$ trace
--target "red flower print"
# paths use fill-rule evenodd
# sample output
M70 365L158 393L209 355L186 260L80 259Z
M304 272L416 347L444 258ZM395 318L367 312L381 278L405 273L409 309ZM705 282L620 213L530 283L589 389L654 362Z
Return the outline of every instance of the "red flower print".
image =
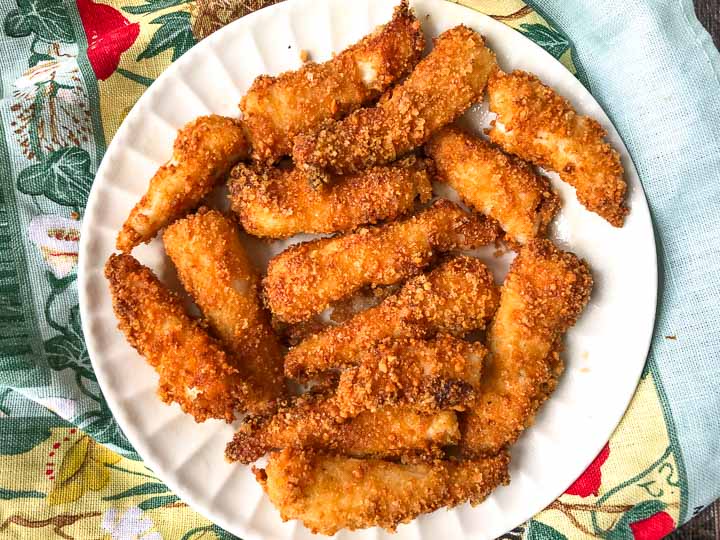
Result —
M634 523L630 524L634 540L659 540L663 538L675 529L675 524L672 518L668 513L662 511L655 514L650 517Z
M75 0L88 41L87 55L96 77L101 80L105 80L117 69L121 54L125 51L134 43L140 32L140 27L138 23L131 23L115 9L110 6L88 0Z
M599 454L580 477L566 490L565 494L576 495L582 497L587 497L591 494L597 496L602 479L601 468L608 458L610 453L609 444L606 444Z

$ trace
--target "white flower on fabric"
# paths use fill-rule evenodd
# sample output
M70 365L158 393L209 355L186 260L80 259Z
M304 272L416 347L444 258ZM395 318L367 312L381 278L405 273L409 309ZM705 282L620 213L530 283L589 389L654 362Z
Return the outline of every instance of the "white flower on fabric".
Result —
M111 535L112 540L163 540L159 532L145 533L154 526L151 519L143 515L143 511L138 507L131 507L118 517L119 511L114 508L107 510L103 516L101 525L104 530Z
M76 57L57 57L50 60L42 61L29 68L14 82L14 86L19 90L30 88L34 90L37 84L48 82L52 80L60 85L69 86L73 84L73 76L80 73Z
M30 223L28 229L29 238L40 250L43 257L50 267L56 278L60 279L71 273L77 264L78 260L80 229L81 222L55 215L41 215L33 218Z
M50 396L48 397L33 398L39 403L62 418L68 420L72 419L75 416L77 407L78 400L61 397Z
M64 54L58 44L51 44L41 60L28 68L13 82L12 101L10 108L14 128L12 132L24 156L32 162L68 146L81 147L91 142L92 120L88 95L84 85L76 54Z

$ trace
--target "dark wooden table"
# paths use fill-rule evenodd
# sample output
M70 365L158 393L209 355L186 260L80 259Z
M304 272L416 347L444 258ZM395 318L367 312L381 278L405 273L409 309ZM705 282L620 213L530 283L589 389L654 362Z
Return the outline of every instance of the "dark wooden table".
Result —
M700 513L684 526L669 536L667 540L720 540L720 502L716 502ZM697 17L712 36L716 46L720 48L720 0L694 0Z
M720 0L694 0L696 11L698 18L712 36L717 47L720 47Z

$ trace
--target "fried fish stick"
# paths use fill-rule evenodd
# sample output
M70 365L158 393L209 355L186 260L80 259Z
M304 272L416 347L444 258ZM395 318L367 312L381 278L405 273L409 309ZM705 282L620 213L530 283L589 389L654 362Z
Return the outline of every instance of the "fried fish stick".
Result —
M490 351L481 387L481 398L475 408L463 414L461 450L467 456L491 455L514 442L522 431L531 424L537 410L555 387L564 366L560 357L562 335L575 323L588 301L592 287L592 278L587 264L572 254L561 251L548 240L537 239L531 241L522 249L512 265L501 292L500 305L488 332L487 344Z
M302 379L336 368L347 367L356 363L356 358L360 352L388 338L430 338L438 332L449 333L460 337L473 331L483 329L498 307L499 295L491 273L479 259L463 256L456 256L442 263L430 273L417 276L408 281L397 294L389 297L377 306L358 313L341 325L328 328L306 339L288 352L285 358L285 372L288 377Z
M352 417L364 411L375 411L385 406L396 405L406 406L416 411L429 413L449 409L464 410L478 395L483 362L487 351L481 343L469 343L445 334L429 341L411 338L387 340L361 353L357 358L358 365L341 372L336 397L341 415L345 417Z
M207 319L211 329L227 349L243 364L252 384L253 396L259 407L264 402L268 403L285 393L282 352L279 342L270 325L268 316L259 303L258 293L259 279L241 243L238 228L232 220L218 211L202 209L197 213L176 222L166 229L163 239L166 252L175 265L184 288L189 292Z
M229 171L235 163L250 154L240 121L216 115L198 117L179 131L174 144L172 159L158 169L150 181L147 191L131 212L117 237L116 246L119 251L128 252L141 243L150 241L160 229L180 218L198 205L201 201Z
M508 483L509 456L505 451L496 456L470 461L436 461L405 464L372 459L364 460L330 455L315 451L287 449L271 454L266 469L253 469L257 479L284 520L298 519L314 533L331 535L344 528L351 530L377 526L393 531L399 524L408 522L419 515L444 507L453 507L468 501L473 505L479 504L499 485Z
M198 422L211 418L223 419L230 423L234 418L234 410L243 408L252 394L232 357L224 352L216 341L207 334L199 324L188 316L176 294L167 289L148 268L129 255L111 255L105 266L105 275L109 282L114 310L121 330L130 344L153 366L159 375L160 383L158 393L163 402L170 403L175 402Z
M408 5L407 0L403 0L395 10L392 20L352 46L322 64L307 63L299 70L287 72L277 77L262 75L256 79L240 104L246 126L252 142L254 160L270 163L291 152L293 138L302 133L315 130L322 121L329 118L338 119L378 97L394 83L407 75L418 62L424 48L424 39L419 22Z
M341 174L355 172L376 164L388 163L424 144L436 130L458 118L473 104L480 102L489 75L496 65L495 55L485 45L482 36L465 26L461 25L442 33L435 41L435 47L402 84L391 91L376 107L358 110L341 121L327 121L318 131L300 136L295 140L293 155L295 162L309 169L318 168Z
M508 155L484 140L456 127L449 126L437 132L425 147L425 151L434 161L437 173L436 178L454 188L465 202L480 212L497 220L511 243L523 245L533 238L543 236L550 222L560 208L560 203L547 178L536 173L529 164Z
M282 321L289 323L299 322L323 310L333 302L346 297L366 285L390 285L417 274L430 263L434 253L457 249L470 249L487 244L497 239L497 225L481 216L469 214L450 201L438 200L430 207L405 220L378 227L358 229L355 233L298 244L291 247L271 260L263 283L266 301L273 313Z
M455 413L451 411L443 411L433 414L422 414L405 407L386 407L373 412L363 412L351 419L343 420L334 396L321 394L307 394L282 404L274 416L255 416L247 417L226 449L226 458L230 461L239 461L246 464L254 462L269 451L288 447L299 448L324 449L341 454L358 457L395 458L410 454L436 454L441 447L456 444L459 440L459 430Z
M560 178L574 187L579 201L589 210L598 214L614 226L621 228L629 211L624 205L626 186L619 154L604 139L606 132L597 121L586 116L578 115L567 100L545 85L534 75L521 71L514 71L508 75L498 70L491 76L488 86L490 110L498 115L488 134L491 140L507 151L538 165L557 172Z
M241 164L234 168L229 186L232 209L238 215L245 230L258 237L285 238L300 233L314 233L318 234L350 231L363 224L373 224L383 220L392 220L411 210L417 198L422 202L427 202L432 196L430 176L424 161L410 158L392 165L375 167L357 174L337 178L330 186L313 188L306 173L301 169L285 170L267 167L251 167Z

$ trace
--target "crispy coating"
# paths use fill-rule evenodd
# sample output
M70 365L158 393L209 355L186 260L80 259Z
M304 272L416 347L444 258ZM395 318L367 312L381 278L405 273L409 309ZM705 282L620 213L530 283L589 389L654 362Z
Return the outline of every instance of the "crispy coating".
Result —
M417 274L430 263L434 254L455 249L469 249L487 244L497 238L497 225L480 216L471 215L449 200L438 200L430 207L407 219L378 227L360 229L355 233L298 244L291 247L271 260L263 286L266 301L275 316L282 321L290 323L302 321L323 310L333 302L346 297L366 285L385 285L395 283Z
M228 421L233 421L235 409L242 409L251 395L251 390L245 382L237 364L201 326L187 315L178 296L166 288L149 269L127 254L110 256L105 266L105 275L109 282L115 312L121 330L130 344L153 366L159 375L159 396L166 403L177 402L185 413L192 414L198 423L212 417Z
M245 367L249 375L253 393L253 410L260 409L285 393L282 352L278 339L270 326L268 314L261 307L258 296L259 279L246 253L239 236L239 229L233 221L218 211L202 209L197 213L176 222L166 229L163 239L166 252L175 265L184 288L189 292L207 319L211 329L224 345Z
M392 20L323 64L305 63L302 68L274 77L263 75L256 79L240 104L253 148L253 159L270 164L282 156L290 154L294 137L305 132L314 131L323 120L341 118L364 104L377 98L394 83L407 75L418 62L424 48L424 39L419 22L408 5L407 0L403 0L395 10Z
M441 264L430 273L417 276L408 281L398 293L387 298L379 305L361 312L338 326L328 328L308 338L289 351L285 358L285 372L288 377L302 379L336 368L346 367L355 364L355 359L360 352L388 338L430 338L438 332L449 333L460 337L473 331L482 330L496 311L499 300L499 294L490 271L479 259L463 256L455 256Z
M402 84L392 90L376 107L358 110L343 120L325 122L318 131L300 136L294 141L293 156L295 162L309 169L318 168L341 174L355 172L376 164L389 163L427 142L433 132L456 119L472 105L480 101L489 75L496 64L494 53L485 47L482 36L465 26L461 25L442 33L435 41L435 47Z
M424 160L418 160L413 157L389 166L378 166L356 174L337 178L330 186L313 187L306 173L301 169L284 170L272 167L239 165L234 168L229 186L232 209L237 213L245 230L258 237L285 238L300 233L315 233L319 234L350 231L363 224L373 224L383 220L393 220L412 209L418 197L422 203L429 201L432 195L430 176Z
M441 447L456 444L459 440L459 430L456 416L453 411L443 411L433 414L422 414L405 407L386 407L373 412L363 412L350 419L342 419L336 399L331 395L310 393L285 402L274 416L255 416L246 418L226 449L226 458L230 461L239 461L246 464L254 462L269 451L288 447L299 448L324 449L337 453L357 457L396 458L411 454L425 454L436 455Z
M150 241L160 229L178 219L197 206L200 202L228 172L238 160L248 157L249 149L240 121L216 115L202 116L189 123L180 130L174 143L172 159L159 168L150 181L147 192L134 207L118 235L116 242L117 249L128 253L138 244Z
M254 469L256 477L284 520L298 519L314 533L331 535L343 528L351 530L376 526L392 531L400 524L409 522L420 514L431 512L444 506L453 507L468 501L473 505L479 504L499 485L508 483L509 456L505 451L495 456L472 461L442 460L404 464L372 459L359 459L337 456L310 450L285 449L271 454L266 469Z
M498 115L489 133L489 138L505 150L533 163L558 172L562 180L575 187L578 200L588 209L598 214L614 226L621 227L629 210L624 205L626 186L619 154L604 139L606 133L597 121L586 116L578 115L567 100L545 85L534 75L521 71L514 71L508 75L497 69L488 82L490 110Z
M490 351L481 387L481 397L475 409L463 414L461 425L462 434L461 451L467 456L492 455L514 442L522 431L531 424L538 408L554 389L564 366L560 357L562 336L576 321L589 299L593 281L587 264L571 253L562 252L548 240L536 239L524 246L513 263L501 291L500 305L488 332L487 344Z
M480 212L497 220L511 244L520 245L527 243L531 239L544 235L548 225L560 208L560 201L547 178L536 173L530 165L517 158L507 155L488 142L457 127L449 126L437 132L425 147L425 151L434 161L437 173L437 179L446 183L456 190L465 202Z
M450 409L463 410L478 397L483 361L488 351L480 342L470 343L448 335L440 335L429 341L413 338L389 339L359 354L356 359L358 365L347 369L341 373L336 393L336 397L341 415L345 417L352 417L366 410L373 411L392 405L407 406L418 412L434 412Z

